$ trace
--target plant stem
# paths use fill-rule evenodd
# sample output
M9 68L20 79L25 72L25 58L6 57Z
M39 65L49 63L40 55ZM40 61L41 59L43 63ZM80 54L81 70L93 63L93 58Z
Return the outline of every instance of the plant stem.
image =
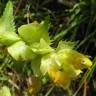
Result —
M55 85L52 85L52 86L45 95L45 96L49 96L53 89L54 89Z

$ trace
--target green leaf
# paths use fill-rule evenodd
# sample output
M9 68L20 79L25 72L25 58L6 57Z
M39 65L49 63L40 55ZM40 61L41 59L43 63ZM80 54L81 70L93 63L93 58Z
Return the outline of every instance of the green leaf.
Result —
M0 43L4 45L10 45L14 43L15 42L20 40L19 36L15 33L15 27L14 23L13 10L13 5L11 1L9 1L6 6L5 11L4 10L3 15L0 19Z
M36 42L40 42L41 37L42 38L48 43L50 43L50 39L48 34L48 30L46 29L45 28L44 23L40 23L40 25L38 22L34 21L34 22L29 24L23 25L22 26L18 28L19 35L23 38L24 41L31 45Z
M4 45L10 45L16 42L21 40L21 38L19 38L19 36L15 33L11 32L13 33L7 32L6 33L2 34L4 33L0 34L0 43Z
M3 86L0 90L0 96L11 96L11 94L9 88L7 86Z
M31 47L32 51L36 53L37 54L43 54L41 55L49 53L53 51L54 51L46 42L43 38L41 38L39 43L34 43Z
M5 10L2 17L0 19L0 33L11 32L15 32L14 18L13 15L13 5L11 1L9 1L6 6Z
M22 61L34 59L36 56L36 54L29 48L30 47L26 45L25 42L21 41L17 42L11 46L9 48L8 46L8 51L11 56L16 60L18 60Z

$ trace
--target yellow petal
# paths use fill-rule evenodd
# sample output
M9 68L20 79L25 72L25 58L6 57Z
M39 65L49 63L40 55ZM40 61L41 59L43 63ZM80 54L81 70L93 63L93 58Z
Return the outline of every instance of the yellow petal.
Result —
M66 73L56 69L51 69L47 72L49 73L49 77L51 78L56 86L63 87L65 89L67 89L69 87L71 80L69 76L68 77L68 73L67 75Z

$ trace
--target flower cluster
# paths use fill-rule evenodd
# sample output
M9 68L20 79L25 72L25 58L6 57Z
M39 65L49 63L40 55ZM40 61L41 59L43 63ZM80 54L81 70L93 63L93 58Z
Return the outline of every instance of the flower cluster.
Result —
M65 89L69 87L71 80L75 79L82 71L82 69L91 67L92 63L89 58L82 54L76 51L73 46L75 44L72 42L60 41L57 47L56 48L52 47L51 46L51 41L48 32L50 25L48 21L49 20L42 21L44 22L38 23L37 21L31 22L33 23L23 25L18 28L18 33L17 35L15 27L13 17L13 12L12 3L9 1L6 7L5 11L3 15L0 19L0 42L1 44L6 46L9 54L16 60L19 61L31 61L33 72L35 76L45 76L47 73L49 76L53 81L56 86L60 86L64 88Z

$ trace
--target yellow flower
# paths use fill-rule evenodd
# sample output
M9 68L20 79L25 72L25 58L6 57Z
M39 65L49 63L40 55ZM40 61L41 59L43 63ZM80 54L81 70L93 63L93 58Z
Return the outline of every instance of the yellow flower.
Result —
M57 52L58 56L59 59L61 63L65 64L65 63L70 65L68 66L73 65L75 69L79 69L90 68L92 66L92 62L87 56L83 55L83 54L71 49L65 49L61 50Z
M61 71L57 69L56 69L52 68L54 69L49 69L48 72L49 76L53 81L55 85L63 88L66 89L69 87L71 80L71 78L67 75L69 74L67 74L63 71Z

